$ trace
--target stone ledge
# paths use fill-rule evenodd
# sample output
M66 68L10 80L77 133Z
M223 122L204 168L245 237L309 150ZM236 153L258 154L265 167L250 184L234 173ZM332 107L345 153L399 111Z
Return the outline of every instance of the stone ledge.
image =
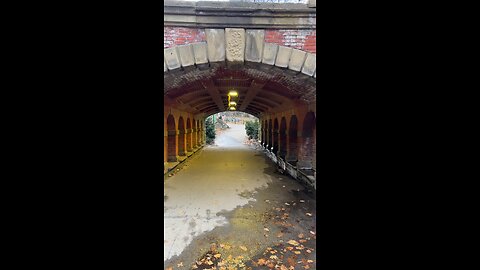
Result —
M201 27L218 27L222 28L229 27L238 27L254 29L280 29L284 28L295 29L316 29L316 8L308 8L307 4L292 4L258 3L226 2L200 2L166 1L164 5L164 26Z

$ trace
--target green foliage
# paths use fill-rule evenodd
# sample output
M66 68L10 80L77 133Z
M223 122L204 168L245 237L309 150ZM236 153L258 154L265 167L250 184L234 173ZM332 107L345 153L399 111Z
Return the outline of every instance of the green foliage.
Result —
M259 129L259 121L257 120L253 120L255 121L247 121L245 122L245 126L246 132L250 140L251 139L258 139Z
M206 130L206 143L209 144L213 143L214 140L216 136L215 129L215 125L214 127L213 121L211 117L208 117L206 120L205 126Z

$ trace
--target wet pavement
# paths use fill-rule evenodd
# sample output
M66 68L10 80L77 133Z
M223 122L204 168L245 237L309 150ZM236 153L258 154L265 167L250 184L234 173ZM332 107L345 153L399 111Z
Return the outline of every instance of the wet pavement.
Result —
M216 145L206 147L198 152L177 169L175 174L165 179L164 210L164 269L315 269L316 255L315 193L286 175L278 173L273 163L264 155L263 151L245 143L246 139L244 125L229 124L231 128L217 134Z

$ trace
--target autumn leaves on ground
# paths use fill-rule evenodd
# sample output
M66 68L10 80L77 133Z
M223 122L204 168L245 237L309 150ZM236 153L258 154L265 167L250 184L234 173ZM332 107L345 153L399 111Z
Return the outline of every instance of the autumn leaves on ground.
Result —
M250 269L316 269L316 240L315 217L313 211L315 200L310 197L312 193L301 189L294 192L298 197L304 198L286 202L273 199L265 199L265 195L271 198L276 195L265 192L258 192L255 197L263 199L259 202L252 203L245 207L237 209L229 216L231 224L223 230L214 231L209 233L200 240L205 246L210 239L209 245L193 262L177 261L171 265L166 265L166 269L213 269L217 270ZM292 181L282 176L276 186L282 190L287 190L291 187L287 181Z
M218 145L206 148L176 175L167 179L165 189L167 198L164 216L167 222L165 246L169 249L164 257L164 269L213 269L217 270L280 269L316 269L316 203L315 192L285 175L280 174L273 163L259 150L244 144L245 138L237 134L242 130L234 126L219 135ZM236 150L226 147L226 144L236 146ZM170 213L183 213L177 217Z

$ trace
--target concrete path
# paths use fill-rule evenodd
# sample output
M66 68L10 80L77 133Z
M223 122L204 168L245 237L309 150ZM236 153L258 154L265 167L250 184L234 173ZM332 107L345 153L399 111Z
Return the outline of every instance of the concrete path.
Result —
M256 247L258 248L269 244L264 238L263 223L257 217L259 212L272 210L274 202L280 204L297 199L293 191L299 192L305 188L286 176L276 174L271 162L264 156L262 152L244 144L246 137L244 125L228 124L231 128L218 134L214 146L207 146L196 154L189 160L171 177L165 179L164 210L164 266L172 265L177 269L190 269L191 265L213 244L228 236L228 242L246 245L252 254L247 257L252 258L259 252L249 244L258 239L263 240ZM304 195L309 204L310 208L314 207L314 198ZM311 217L307 216L310 220L309 228L314 228L314 222Z

